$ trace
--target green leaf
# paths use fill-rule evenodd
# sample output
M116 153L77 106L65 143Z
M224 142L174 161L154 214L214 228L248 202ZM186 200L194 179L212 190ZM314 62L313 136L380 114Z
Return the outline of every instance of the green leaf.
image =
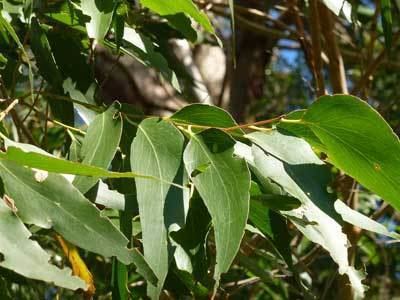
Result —
M159 281L157 286L153 285L148 285L148 295L154 299L158 299L168 272L169 260L170 258L168 246L168 221L166 212L172 200L172 205L178 205L183 198L177 195L177 191L168 184L162 182L150 181L140 179L136 179L136 187L142 231L144 254L147 261L154 271ZM147 175L152 176L156 176L166 181L172 182L176 177L180 168L184 141L182 134L172 124L157 118L148 118L140 123L138 128L136 137L133 141L131 149L131 167L133 172L142 172Z
M313 103L299 122L308 126L324 145L326 153L330 162L354 178L367 188L379 195L399 210L400 206L400 191L398 187L400 180L400 144L399 139L381 116L365 102L353 96L336 95L334 96L323 96Z
M104 112L96 116L96 117L90 125L83 141L80 155L83 159L82 163L95 166L106 169L109 167L111 162L115 155L121 138L122 130L122 118L116 105L112 105ZM86 177L76 177L72 183L83 193L86 193L89 189L95 185L98 180L99 179Z
M73 277L69 268L60 269L49 263L51 257L40 246L37 242L30 239L31 234L18 217L3 201L0 201L0 250L3 260L0 260L0 266L11 270L23 276L48 282L54 283L55 285L74 290L81 288L86 290L86 284L78 277Z
M172 115L170 118L174 122L187 125L193 125L204 126L206 130L208 127L227 128L237 126L237 124L233 118L229 113L222 109L218 107L210 105L204 104L192 104L187 106L186 106ZM240 129L232 130L232 132L239 134L243 134L243 131Z
M19 216L24 223L33 224L43 228L52 228L72 243L80 247L107 257L115 256L122 262L126 264L135 263L143 276L152 282L156 281L154 274L145 262L137 249L127 249L128 241L118 229L106 218L101 216L99 210L89 201L63 176L49 173L38 177L38 173L9 161L0 160L0 175L4 183L5 193L14 200Z
M37 65L41 74L43 78L55 88L61 90L63 78L56 64L48 39L37 18L32 18L31 29L31 49L35 56Z
M309 240L320 245L329 252L332 258L338 265L340 274L347 274L356 295L360 296L364 295L364 287L361 282L364 277L361 273L349 265L347 248L348 242L347 237L342 231L342 227L339 222L340 218L333 206L335 198L327 192L327 186L330 182L331 176L329 171L324 164L314 153L309 145L302 139L281 134L275 130L268 133L254 133L246 136L256 144L251 147L251 154L248 153L248 146L241 144L236 149L237 155L244 156L261 181L265 177L280 185L283 191L300 200L302 204L299 208L289 211L281 211Z
M323 144L310 128L306 124L296 123L291 123L281 122L277 124L277 128L284 134L286 133L290 133L296 136L301 137L307 141L315 150L326 152ZM285 119L290 120L297 120L302 118L307 110L297 110L292 112L285 116Z
M91 17L90 22L86 23L86 27L89 38L94 38L97 42L102 43L110 27L112 21L114 8L114 1L110 0L81 0L81 6L82 12L86 15Z
M192 18L198 23L207 31L213 34L215 33L213 28L206 14L199 11L195 4L190 0L177 0L173 1L157 0L140 0L141 4L146 7L158 14L162 16L173 15L180 13L184 13Z
M390 51L392 44L392 21L391 4L391 0L381 0L381 18L385 41L386 51Z
M187 171L200 195L204 201L211 216L215 234L216 246L216 264L214 274L214 278L218 286L221 274L227 271L239 249L240 243L243 236L248 216L249 205L250 174L246 162L242 159L233 156L233 150L234 142L230 136L219 130L215 129L209 129L195 135L192 135L190 141L185 150L184 155L184 160ZM200 166L208 165L208 168L200 172L196 172Z

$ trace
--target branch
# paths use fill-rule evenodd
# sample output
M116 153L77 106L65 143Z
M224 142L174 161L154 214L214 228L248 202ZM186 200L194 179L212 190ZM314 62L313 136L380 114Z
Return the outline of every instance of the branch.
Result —
M329 71L330 79L334 93L338 93L347 94L348 92L344 65L342 56L335 36L334 29L334 21L333 16L326 6L321 3L318 4L320 18L324 21L324 26L321 26L322 31L325 41L325 50L329 59Z
M322 73L322 60L321 56L322 52L321 47L321 30L319 13L318 6L318 0L310 0L310 27L312 44L312 48L314 60L314 74L316 82L316 91L318 96L321 96L325 94L325 90L324 81Z

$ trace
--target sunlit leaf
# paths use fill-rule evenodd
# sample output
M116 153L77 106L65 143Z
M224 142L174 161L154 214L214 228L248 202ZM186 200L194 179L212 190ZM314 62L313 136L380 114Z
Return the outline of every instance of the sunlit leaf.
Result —
M178 217L173 221L177 222L177 218L184 218L184 216L179 216L179 212L185 210L179 208L183 203L183 191L178 191L170 185L162 182L151 182L146 180L136 179L136 187L142 231L144 254L147 261L154 271L158 279L158 285L148 285L148 295L154 299L158 299L168 272L169 263L170 257L169 253L168 231L170 225L167 212L170 205L177 207L175 211ZM174 126L167 122L157 118L149 118L140 123L135 139L133 141L131 151L131 167L134 172L142 172L147 175L156 176L170 182L175 180L181 165L181 161L183 148L183 136Z

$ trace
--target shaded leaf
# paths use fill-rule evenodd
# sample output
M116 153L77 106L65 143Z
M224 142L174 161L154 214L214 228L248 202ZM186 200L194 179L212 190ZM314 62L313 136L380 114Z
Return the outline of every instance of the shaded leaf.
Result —
M63 79L61 74L56 64L49 42L45 33L37 19L38 18L32 18L31 29L31 48L35 56L37 65L41 74L46 81L51 84L54 88L59 89L61 88Z
M30 240L31 234L18 217L1 199L0 202L0 252L3 258L0 262L0 266L9 269L26 277L51 282L62 287L75 290L80 288L86 290L86 284L80 278L72 276L70 268L60 269L53 265L49 264L50 256L46 251L42 249L36 241Z
M209 129L197 134L192 134L190 141L185 150L184 155L184 161L188 174L191 174L191 179L203 200L211 216L214 229L216 245L216 264L214 274L214 278L218 286L221 274L228 270L239 248L241 240L243 236L248 215L249 207L250 174L246 162L242 159L233 156L233 150L234 142L228 135L221 131L216 129ZM200 166L206 164L210 164L209 168L193 177L193 172Z
M259 201L255 200L251 200L250 203L249 219L263 234L271 239L276 250L282 257L290 268L293 264L290 246L290 238L285 219L281 216L275 212L274 212L269 209Z

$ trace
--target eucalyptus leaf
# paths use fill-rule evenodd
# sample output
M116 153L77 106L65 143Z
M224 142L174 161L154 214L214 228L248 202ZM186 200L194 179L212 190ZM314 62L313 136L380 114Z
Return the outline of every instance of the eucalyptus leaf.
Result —
M0 252L3 258L0 262L0 266L12 270L17 273L26 277L50 282L62 287L75 290L78 289L86 289L86 284L78 277L72 276L72 271L68 268L61 269L49 263L50 256L37 242L30 239L31 234L16 214L0 199Z
M148 295L153 299L158 299L168 272L171 255L168 239L168 216L165 212L169 209L167 204L173 201L173 205L179 207L184 198L169 184L162 182L152 182L138 178L135 181L142 231L144 254L145 258L154 271L158 279L158 285L148 284ZM131 167L133 172L142 172L147 175L152 176L156 176L166 181L172 182L176 177L180 168L184 141L182 134L171 124L158 118L148 118L140 123L136 136L133 141L131 149ZM176 213L183 212L182 207L181 210L177 209Z
M342 216L343 220L360 228L366 230L373 232L390 237L397 240L400 240L400 234L395 232L389 231L385 226L354 210L347 206L343 201L337 200L334 204L335 210Z
M137 250L127 248L128 241L123 235L107 218L100 216L99 210L89 201L66 179L60 175L50 173L39 178L34 171L5 160L0 160L0 175L3 181L6 193L14 202L19 216L24 223L33 224L43 228L52 228L72 243L80 247L107 257L115 256L124 264L136 263L142 275L151 282L156 282L156 278Z
M111 106L104 112L96 117L91 124L88 129L82 144L80 156L83 158L82 163L84 164L91 165L106 169L110 166L111 162L114 157L121 139L122 131L122 119L118 109L117 104ZM86 177L76 177L72 183L83 193L86 193L89 189L95 185L98 180L99 179Z
M336 95L334 96L323 96L311 105L299 122L300 126L306 125L310 128L323 144L329 161L349 175L353 177L363 185L383 198L396 208L400 210L400 191L398 187L400 180L400 144L399 139L383 118L371 107L365 102L355 97L346 95Z
M348 237L343 233L340 218L333 206L335 198L327 192L327 186L331 180L329 171L314 153L309 145L302 139L282 134L275 130L267 133L254 133L246 136L257 144L251 147L251 155L247 154L247 159L252 168L256 169L258 176L263 176L269 178L282 187L283 191L300 200L302 204L299 208L289 211L281 211L282 214L286 215L309 240L320 245L329 252L332 258L339 265L339 273L347 275L351 283L354 292L357 297L363 297L365 289L362 283L364 275L349 264L348 257Z
M210 105L204 104L199 104L197 103L186 106L172 115L170 119L179 124L203 126L205 130L209 127L228 128L237 126L237 124L233 118L229 113L222 109L218 107ZM239 128L232 131L238 134L242 134L244 132Z
M214 278L217 286L219 282L221 274L228 270L239 249L240 243L244 233L248 216L249 206L250 174L246 162L242 159L233 156L234 147L234 142L228 134L216 129L209 129L197 134L192 134L184 153L184 160L186 169L191 179L203 200L211 216L214 229L216 245L216 264L214 274Z

